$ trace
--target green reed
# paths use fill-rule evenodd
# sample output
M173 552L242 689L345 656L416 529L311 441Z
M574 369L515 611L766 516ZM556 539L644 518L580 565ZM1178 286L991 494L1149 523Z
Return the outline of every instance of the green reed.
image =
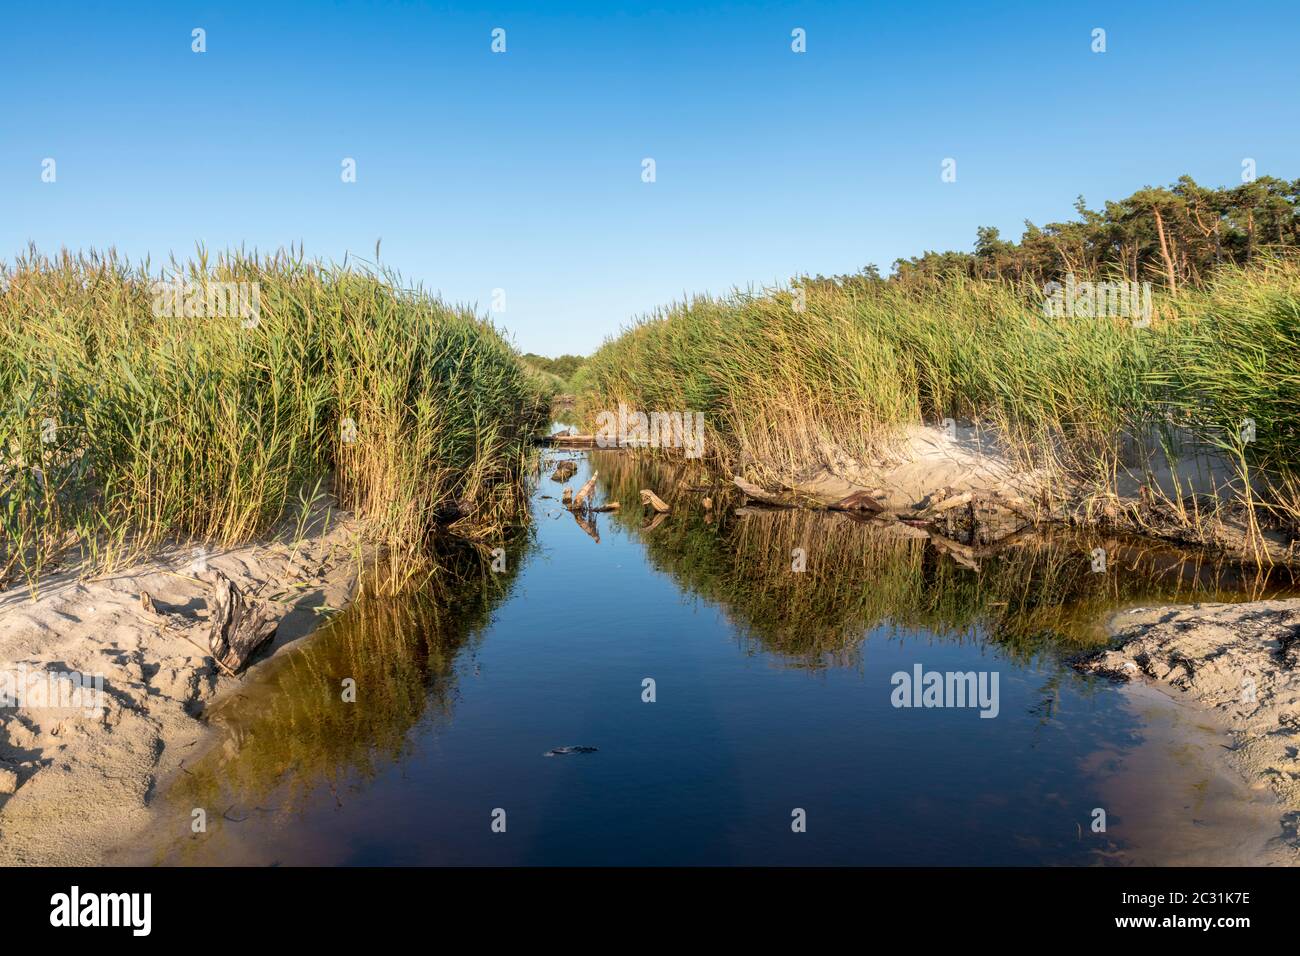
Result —
M0 579L20 577L33 588L54 562L94 572L122 565L177 539L229 546L266 535L307 488L329 475L340 506L361 516L369 536L395 555L419 558L436 528L446 525L471 538L493 534L524 511L521 478L531 436L545 420L545 403L511 347L487 320L402 285L398 275L312 262L291 251L265 256L231 253L210 260L201 250L193 262L171 262L168 272L207 289L221 283L245 283L259 290L257 316L159 308L158 273L109 253L44 257L33 251L0 272Z
M1008 452L1028 467L1048 467L1066 483L1109 495L1122 468L1147 467L1132 451L1135 440L1150 452L1180 437L1239 458L1243 477L1264 478L1273 511L1300 532L1297 426L1300 394L1300 260L1279 258L1220 271L1209 286L1172 298L1157 292L1150 323L1136 316L1047 315L1041 288L958 277L940 283L808 283L794 289L694 299L657 312L605 343L578 374L580 409L591 422L596 412L624 402L635 408L705 412L711 450L725 469L748 469L754 477L788 481L845 455L862 462L874 461L902 427L949 418L978 421L1000 436ZM1257 439L1247 444L1232 440L1247 417L1257 423Z

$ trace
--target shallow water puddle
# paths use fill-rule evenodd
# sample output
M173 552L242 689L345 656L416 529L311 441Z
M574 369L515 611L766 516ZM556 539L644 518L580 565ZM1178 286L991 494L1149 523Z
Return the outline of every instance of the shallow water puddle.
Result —
M1234 570L1161 546L1109 541L1106 572L1093 572L1089 555L1099 541L1065 536L1029 536L972 570L903 531L841 514L743 509L721 489L704 489L700 477L630 453L548 454L578 463L573 489L599 470L598 501L618 500L623 510L575 522L546 468L534 494L535 529L509 549L503 574L480 568L471 584L393 601L363 600L298 650L274 662L209 717L219 730L213 747L161 790L153 828L128 856L133 862L263 864L1074 864L1117 862L1220 862L1241 854L1243 825L1265 842L1271 819L1254 804L1246 824L1228 806L1237 793L1220 780L1192 807L1184 778L1170 772L1175 749L1195 736L1160 725L1121 687L1080 677L1063 659L1100 642L1107 613L1131 605L1255 598L1283 593L1280 582L1241 581ZM673 505L658 523L643 516L639 489L651 488ZM340 699L346 679L355 680L355 704ZM1106 832L1094 831L1097 808L1106 810ZM1199 840L1178 839L1183 826L1195 826ZM206 832L192 832L200 809Z

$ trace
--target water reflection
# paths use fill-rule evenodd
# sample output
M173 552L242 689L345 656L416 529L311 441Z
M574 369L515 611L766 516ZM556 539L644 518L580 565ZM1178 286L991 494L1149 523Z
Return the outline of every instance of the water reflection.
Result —
M192 757L158 800L158 840L128 862L654 862L1085 863L1100 851L1117 860L1117 841L1086 844L1076 835L1100 797L1085 758L1106 746L1120 754L1134 750L1137 723L1109 690L1091 684L1057 662L1102 640L1108 612L1139 604L1252 599L1289 593L1290 576L1245 574L1232 564L1156 543L1059 534L1026 534L996 554L955 559L912 529L836 513L742 508L735 494L697 469L624 452L551 454L579 461L574 488L599 471L598 497L622 508L574 523L544 462L535 495L535 528L512 540L503 572L493 572L491 556L471 549L447 554L447 572L417 594L360 600L309 642L275 662L208 715L217 732L209 749ZM909 716L889 707L888 674L918 661L960 669L1005 667L1002 715L994 722L950 713ZM845 822L839 832L818 829L796 845L785 840L789 806L808 804ZM515 841L493 839L483 814L504 802L512 807ZM646 709L638 697L644 674L658 674L670 689L667 701ZM541 760L548 747L599 744L589 758ZM669 516L645 515L639 490L649 487L673 506ZM1111 555L1105 574L1092 572L1089 554L1100 543ZM206 832L191 833L192 808L206 809ZM671 606L674 589L696 607L694 613ZM759 674L745 665L756 657L779 667ZM479 659L491 661L493 679L478 680ZM792 570L795 549L805 553L805 571ZM461 695L472 678L472 707Z
M1113 610L1145 604L1259 600L1295 592L1293 572L1280 568L1268 572L1153 541L1098 536L1055 529L1027 533L974 562L935 546L921 530L902 523L866 519L840 512L741 507L738 496L697 467L619 452L595 452L592 456L606 495L622 506L612 519L638 537L656 568L667 573L689 593L724 607L738 633L761 648L803 666L843 665L857 661L864 636L882 627L961 643L977 635L1000 646L1014 658L1029 659L1047 650L1074 653L1105 640L1105 620ZM649 486L673 506L672 520L645 521L638 492ZM1093 572L1090 555L1096 547L1105 547L1109 559L1104 573ZM805 557L803 572L792 571L799 548Z
M337 802L342 791L363 788L383 769L404 760L416 730L451 717L458 693L457 658L479 638L493 608L508 596L531 542L525 534L506 548L505 571L492 571L492 557L470 547L448 548L441 560L444 569L416 592L393 598L367 591L303 645L270 664L236 693L210 708L205 716L215 733L203 752L190 757L167 789L160 812L175 819L191 814L183 808L204 808L207 830L194 839L166 845L154 862L185 862L185 856L200 854L206 841L221 838L227 825L244 823L252 816L288 819L327 790Z

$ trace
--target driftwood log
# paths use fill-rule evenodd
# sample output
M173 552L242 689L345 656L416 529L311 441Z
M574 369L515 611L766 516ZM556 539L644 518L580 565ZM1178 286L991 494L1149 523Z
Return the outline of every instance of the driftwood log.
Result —
M779 494L769 492L739 476L733 476L733 484L749 498L763 503L781 507L791 507L792 503L785 497Z
M915 515L924 521L933 538L939 536L962 545L979 547L996 544L1016 534L1034 523L1032 512L1027 504L1016 497L978 490L954 494L947 488L931 497L931 503Z
M573 511L582 508L584 503L595 488L598 472L593 472L590 478L581 488L574 497L570 506Z
M973 500L974 496L972 492L968 491L963 493L946 497L931 505L928 509L928 514L937 515L968 504Z
M667 514L670 510L670 506L660 498L650 489L641 489L640 494L641 499L644 505L651 507L658 514Z
M552 435L541 439L544 444L552 447L563 448L587 448L596 447L598 441L594 435Z
M215 659L228 671L235 673L245 667L252 656L274 636L279 623L270 613L264 603L243 594L231 580L219 571L214 571L216 579L210 614L211 622L209 649Z
M854 492L837 502L828 506L831 510L848 511L864 511L878 513L885 511L884 495L883 491L872 491L862 490Z

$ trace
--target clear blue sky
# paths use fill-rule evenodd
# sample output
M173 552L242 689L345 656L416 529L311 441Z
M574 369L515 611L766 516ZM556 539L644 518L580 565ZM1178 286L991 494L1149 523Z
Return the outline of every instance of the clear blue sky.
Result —
M1094 204L1188 173L1207 185L1236 184L1244 156L1257 159L1259 174L1300 177L1300 89L1294 3L1118 3L580 3L56 3L7 5L0 20L0 55L6 87L0 129L0 258L10 259L31 240L45 250L115 246L134 257L244 244L268 250L298 240L319 257L370 256L382 236L382 261L452 300L489 306L494 287L506 290L506 312L494 317L524 350L588 352L630 319L682 294L785 282L792 274L847 272L936 248L970 248L979 224L1018 239L1023 222L1066 219L1078 193ZM342 158L356 158L357 183L340 182ZM207 53L190 52L194 27L207 29ZM807 30L807 53L791 52L791 29ZM1093 27L1107 30L1107 53L1091 52ZM941 183L940 163L957 159L957 182ZM506 29L506 54L490 52L494 27ZM40 182L45 157L57 161L57 183ZM644 157L657 161L657 182L640 180Z

